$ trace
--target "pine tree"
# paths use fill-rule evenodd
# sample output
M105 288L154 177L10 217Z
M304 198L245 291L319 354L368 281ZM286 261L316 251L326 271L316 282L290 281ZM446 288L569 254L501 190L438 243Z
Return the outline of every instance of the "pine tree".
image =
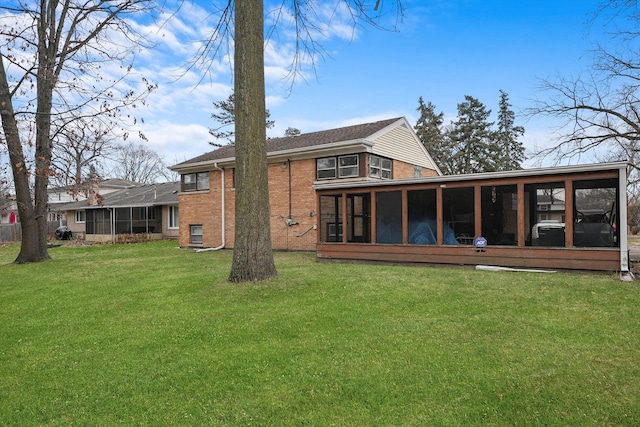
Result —
M515 113L510 109L511 105L506 92L500 90L500 96L498 117L497 124L498 129L495 133L494 138L495 142L501 150L501 155L499 159L497 170L514 170L522 168L521 163L525 158L525 150L523 144L518 139L523 136L525 131L522 126L515 126Z
M485 105L475 98L466 95L464 102L458 104L458 117L447 131L446 137L450 142L452 148L450 154L452 165L450 173L463 174L496 171L497 167L497 157L500 151L493 140L491 128L494 122L487 122L492 110L486 110Z
M235 97L233 93L227 98L228 99L212 103L217 111L211 114L211 117L221 125L216 128L210 128L209 133L216 138L217 142L210 142L211 145L218 147L228 145L217 141L226 139L230 145L235 145L235 124L236 120L235 115ZM268 109L266 111L266 128L270 129L274 127L275 123L273 120L270 120L270 113Z
M416 134L438 167L445 173L451 173L450 168L451 147L448 145L443 133L444 113L435 113L435 106L429 101L426 105L420 96L417 111L421 114L414 127Z

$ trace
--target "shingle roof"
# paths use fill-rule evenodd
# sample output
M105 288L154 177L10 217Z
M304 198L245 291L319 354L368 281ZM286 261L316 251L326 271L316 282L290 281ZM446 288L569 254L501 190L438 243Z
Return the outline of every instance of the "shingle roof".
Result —
M331 143L362 140L374 134L384 128L401 119L401 117L397 117L376 122L356 125L333 129L302 134L296 136L273 138L266 141L267 149L267 153L315 147ZM197 163L222 159L235 158L235 146L228 145L172 166L179 167Z
M166 183L140 185L117 191L103 195L102 202L98 205L88 205L87 200L69 203L55 208L57 210L74 210L91 208L155 206L162 205L178 204L178 193L180 189L180 182L168 182Z

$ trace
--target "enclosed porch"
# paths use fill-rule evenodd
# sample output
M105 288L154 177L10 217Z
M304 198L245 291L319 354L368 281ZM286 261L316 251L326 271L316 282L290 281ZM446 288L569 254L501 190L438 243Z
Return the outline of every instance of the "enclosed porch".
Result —
M320 260L345 260L476 265L480 264L524 268L595 270L629 272L626 226L626 162L534 169L517 171L370 182L344 182L316 183L319 211L317 255Z

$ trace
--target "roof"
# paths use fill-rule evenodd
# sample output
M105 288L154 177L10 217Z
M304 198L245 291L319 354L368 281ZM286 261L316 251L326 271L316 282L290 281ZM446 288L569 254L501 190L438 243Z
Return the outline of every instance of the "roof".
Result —
M468 181L510 178L537 177L551 175L586 173L617 170L619 174L626 179L626 170L628 166L628 161L565 166L549 167L493 172L425 177L419 178L408 178L380 181L369 181L349 182L345 180L339 180L315 183L312 187L316 190L371 187L380 186L391 186L421 183L439 183L442 187L451 182L456 183Z
M362 141L394 123L404 119L401 117L396 117L371 123L361 124L333 129L302 134L295 136L282 137L269 139L266 142L268 156L280 152L303 151L310 151L316 148L342 142L354 142ZM232 145L228 145L172 166L171 169L182 169L196 164L207 163L223 160L235 159L235 147Z
M123 179L113 178L102 180L98 183L99 188L104 189L108 188L111 189L124 189L136 186L143 185L137 182ZM74 186L68 185L66 186L55 187L51 187L47 190L50 192L67 192Z
M165 183L139 185L113 192L103 195L102 202L98 205L88 205L86 200L66 204L61 206L57 206L55 210L77 210L97 208L136 207L170 205L177 205L180 186L180 182L167 182Z

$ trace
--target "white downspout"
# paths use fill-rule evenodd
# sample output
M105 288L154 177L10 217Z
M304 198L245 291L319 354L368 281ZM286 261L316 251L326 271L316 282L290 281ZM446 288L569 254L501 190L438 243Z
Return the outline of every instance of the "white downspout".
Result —
M199 252L216 251L224 248L226 244L226 239L225 230L226 226L225 211L225 173L223 168L218 167L218 163L214 163L214 169L221 171L221 245L217 247L209 248L198 249L194 252Z

